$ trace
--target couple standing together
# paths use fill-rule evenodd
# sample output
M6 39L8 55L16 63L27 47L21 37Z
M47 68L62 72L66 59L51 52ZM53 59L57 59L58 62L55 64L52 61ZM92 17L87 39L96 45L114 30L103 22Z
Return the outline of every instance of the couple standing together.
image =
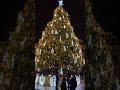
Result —
M77 86L77 83L76 78L74 74L73 74L69 76L66 77L68 78L64 77L63 77L61 86L61 90L75 90Z

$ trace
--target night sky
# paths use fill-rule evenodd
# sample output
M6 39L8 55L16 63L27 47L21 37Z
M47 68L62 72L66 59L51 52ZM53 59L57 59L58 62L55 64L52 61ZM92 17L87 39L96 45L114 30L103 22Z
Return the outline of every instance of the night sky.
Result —
M116 35L119 36L120 33L119 33L118 29L119 31L118 18L117 4L115 7L115 2L111 2L114 0L93 0L94 2L94 13L96 17L98 22L103 26L104 31L114 32L112 33ZM17 15L20 10L22 10L23 6L23 4L24 0L7 0L5 1L0 3L0 13L1 11L0 18L0 41L4 41L8 40L9 36L9 32L14 30L15 24L16 26ZM82 34L84 31L84 0L64 0L64 7L66 11L68 11L69 14L71 19L72 25L73 25L75 29L74 28L75 33L78 37L82 39L85 36ZM37 41L40 36L46 25L48 21L52 20L53 12L54 10L57 6L58 5L57 0L36 0L36 19L37 17L36 24L36 35Z
M14 29L16 25L17 16L20 9L21 10L23 8L23 4L24 0L1 0L0 5L0 41L7 41L9 37L9 32L14 30Z
M38 41L41 36L42 32L46 26L47 22L52 20L53 16L54 10L58 5L58 4L57 0L36 0L36 17L37 15L36 22L36 42ZM84 23L85 25L84 20L85 16L84 13L85 9L84 11L84 0L75 0L74 2L71 0L67 1L69 0L64 0L64 4L63 6L66 11L67 11L70 16L72 26L74 26L74 28L75 34L79 37L77 38L81 38L82 39L84 35L82 34L84 31L85 26Z
M119 7L117 0L116 1L112 0L93 0L94 2L94 6L93 4L94 8L94 13L96 17L98 22L101 24L104 29L104 31L114 32L112 33L118 36L120 35L119 30L120 29L119 24L119 19L118 21L119 13L118 15L119 11L118 9L119 9L118 5Z

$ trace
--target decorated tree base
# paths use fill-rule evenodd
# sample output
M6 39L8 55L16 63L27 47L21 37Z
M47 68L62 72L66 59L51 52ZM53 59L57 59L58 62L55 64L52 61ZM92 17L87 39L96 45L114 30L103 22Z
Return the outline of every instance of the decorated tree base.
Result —
M41 86L48 86L52 87L50 86L56 87L56 80L53 80L53 76L51 75L47 75L42 77L44 78L40 79L41 76L40 75L36 75L35 85L36 84L37 84ZM59 82L58 83L58 87L61 86L62 78L64 76L60 76ZM55 75L55 77L56 77L56 76ZM44 79L44 80L43 81L43 79Z

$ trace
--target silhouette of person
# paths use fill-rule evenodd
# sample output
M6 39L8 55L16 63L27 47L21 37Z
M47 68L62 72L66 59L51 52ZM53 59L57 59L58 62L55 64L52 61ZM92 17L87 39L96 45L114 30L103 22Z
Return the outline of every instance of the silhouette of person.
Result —
M70 86L70 90L75 90L77 86L77 83L75 75L73 75L75 74L71 75Z
M66 78L64 76L62 82L61 86L61 90L67 90L66 83Z
M70 90L70 81L71 77L70 79L71 75L69 72L67 75L67 80L68 88L67 86L68 90Z
M58 85L59 77L59 73L57 69L56 72L56 90L58 90Z

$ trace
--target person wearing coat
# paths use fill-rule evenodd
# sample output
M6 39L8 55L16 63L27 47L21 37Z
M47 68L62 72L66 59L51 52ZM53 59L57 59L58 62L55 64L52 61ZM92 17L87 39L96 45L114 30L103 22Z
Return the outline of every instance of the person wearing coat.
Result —
M67 90L66 82L66 78L64 76L62 82L61 86L61 90Z
M77 83L75 75L73 74L70 81L70 90L75 90L77 86Z

